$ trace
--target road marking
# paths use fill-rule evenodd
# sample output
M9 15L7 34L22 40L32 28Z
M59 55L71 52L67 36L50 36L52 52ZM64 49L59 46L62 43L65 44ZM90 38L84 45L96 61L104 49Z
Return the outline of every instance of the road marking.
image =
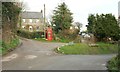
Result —
M1 60L4 62L5 61L10 61L18 57L18 55L16 54L12 54L12 55L5 57Z
M102 66L106 66L106 64L102 64Z
M32 55L26 55L25 58L28 59L33 59L37 57L38 56Z

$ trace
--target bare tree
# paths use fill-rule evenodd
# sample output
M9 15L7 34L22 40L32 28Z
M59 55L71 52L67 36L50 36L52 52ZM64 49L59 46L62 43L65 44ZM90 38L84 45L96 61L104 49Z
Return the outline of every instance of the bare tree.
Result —
M21 5L22 11L25 11L30 9L27 2L21 2Z
M76 22L74 23L79 29L80 30L83 24L79 22Z

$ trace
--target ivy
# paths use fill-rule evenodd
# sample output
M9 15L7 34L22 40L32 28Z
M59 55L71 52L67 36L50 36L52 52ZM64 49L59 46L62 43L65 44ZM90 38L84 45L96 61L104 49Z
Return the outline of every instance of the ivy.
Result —
M4 25L6 21L11 23L9 23L10 25L10 27L13 32L17 31L16 30L17 23L19 19L20 18L18 18L20 13L22 9L22 8L16 5L18 3L14 2L2 2L2 11L3 25Z

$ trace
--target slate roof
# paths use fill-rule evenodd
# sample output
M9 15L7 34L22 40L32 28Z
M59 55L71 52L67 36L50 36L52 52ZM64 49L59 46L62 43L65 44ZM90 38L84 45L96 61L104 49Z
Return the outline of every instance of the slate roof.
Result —
M22 13L22 18L25 19L43 19L43 16L41 12L28 12L26 11Z

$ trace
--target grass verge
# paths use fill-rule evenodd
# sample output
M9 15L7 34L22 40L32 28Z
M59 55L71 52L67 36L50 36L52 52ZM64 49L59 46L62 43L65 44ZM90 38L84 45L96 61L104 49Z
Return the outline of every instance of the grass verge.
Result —
M0 54L4 55L8 53L10 51L11 51L18 46L19 42L20 43L18 38L16 38L12 40L11 43L7 44L3 43L5 42L0 41L1 46L0 49Z
M58 42L67 43L71 41L67 39L54 40L49 41L42 38L37 38L33 40L35 40L45 42Z
M82 43L76 43L72 45L67 45L63 46L60 48L55 50L56 51L57 50L57 52L67 54L84 54L82 55L89 54L87 55L92 54L108 54L117 53L118 49L117 47L119 47L117 45L104 43L97 43L98 45L98 47L90 47L89 45Z
M0 39L0 54L2 54L2 41Z

